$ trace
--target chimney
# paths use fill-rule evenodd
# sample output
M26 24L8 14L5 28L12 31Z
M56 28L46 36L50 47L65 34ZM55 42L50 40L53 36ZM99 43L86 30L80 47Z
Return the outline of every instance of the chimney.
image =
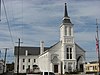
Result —
M28 54L28 50L26 50L25 54L27 57Z
M44 41L40 41L40 53L41 55L44 51Z

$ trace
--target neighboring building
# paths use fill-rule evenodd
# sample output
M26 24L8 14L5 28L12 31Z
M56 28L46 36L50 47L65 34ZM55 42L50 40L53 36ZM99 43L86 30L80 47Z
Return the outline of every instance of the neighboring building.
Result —
M86 71L85 69L86 73L95 73L99 72L99 63L96 61L91 61L93 62L86 63L85 65Z
M19 73L25 73L27 69L32 69L37 66L38 68L38 60L37 62L38 57L40 54L40 47L23 47L25 46L21 47L23 46L20 47L19 56ZM14 52L15 58L14 71L16 74L17 72L17 64L18 66L17 62L18 48L19 47L15 46L15 51ZM46 47L45 49L47 49Z
M62 24L60 26L60 38L59 42L58 42L50 47L49 48L45 48L44 46L44 42L42 41L40 45L40 47L21 47L20 49L19 56L20 54L19 65L19 72L26 72L26 70L29 66L30 64L31 66L30 67L32 70L32 65L33 65L37 65L40 69L40 71L48 71L56 73L63 73L63 74L67 72L73 72L77 70L82 71L84 71L85 52L79 45L75 43L74 38L73 24L72 24L69 16L68 15L66 3L65 4L65 9L64 16L62 22ZM17 55L18 55L17 51L18 47L15 47L15 73L17 70ZM35 58L36 62L34 64L34 60ZM30 63L29 61L30 58Z
M12 71L14 71L14 63L12 62L13 63L8 63L6 64L6 68L7 72Z
M4 73L3 72L3 63L4 65L3 61L0 60L0 74Z
M6 65L4 65L4 61L2 60L0 60L0 73L1 75L4 71L5 74L6 70Z

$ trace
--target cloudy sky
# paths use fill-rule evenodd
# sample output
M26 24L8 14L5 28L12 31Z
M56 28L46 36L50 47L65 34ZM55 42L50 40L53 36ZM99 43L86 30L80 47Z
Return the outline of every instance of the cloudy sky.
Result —
M81 46L86 52L86 61L97 60L97 57L95 47L95 43L96 25L96 17L98 20L98 25L100 25L100 4L100 0L2 0L4 1L4 5L3 6L3 2L1 2L1 13L0 32L0 42L1 58L3 58L4 50L4 48L9 48L7 56L9 60L6 61L10 62L12 60L13 62L13 50L14 46L17 46L17 42L19 37L23 43L20 45L25 46L39 46L40 41L42 40L45 42L45 46L51 46L57 42L59 41L59 29L61 22L62 24L62 20L64 13L64 4L66 1L68 8L68 13L70 17L73 24L74 24L74 28L75 42ZM5 14L4 6L5 4L6 13ZM99 27L99 32L100 30L100 26ZM6 18L7 16L7 20ZM8 23L7 21L8 19ZM9 22L9 26L8 24Z

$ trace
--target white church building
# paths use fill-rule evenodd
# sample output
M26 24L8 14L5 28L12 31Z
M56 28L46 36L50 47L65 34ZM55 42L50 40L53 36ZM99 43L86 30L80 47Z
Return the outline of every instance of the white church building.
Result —
M64 18L63 16L62 22L60 26L60 40L56 43L50 47L44 47L44 42L42 41L41 40L40 47L33 47L21 46L19 52L19 73L26 73L26 70L27 68L32 69L37 66L39 67L40 71L52 72L57 73L63 73L63 74L67 72L73 72L77 70L84 71L84 65L85 57L85 53L84 49L83 49L77 44L76 43L74 40L74 36L73 25L71 21L69 15L68 17L67 6L65 2ZM15 56L15 64L14 69L15 73L17 72L17 68L18 64L17 65L18 50L18 46L15 46L14 54Z

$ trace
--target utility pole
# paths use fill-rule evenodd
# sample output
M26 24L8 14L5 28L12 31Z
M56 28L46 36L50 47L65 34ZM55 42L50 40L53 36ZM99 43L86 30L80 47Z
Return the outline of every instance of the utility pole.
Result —
M0 59L1 57L1 49L0 51Z
M18 42L18 51L17 62L17 75L19 74L19 55L20 47L20 43L23 43L19 41L21 40L20 39L19 37L17 44Z
M5 71L6 60L7 52L8 48L4 48L5 50L5 54L4 61L3 70L3 74Z
M98 75L99 75L100 69L100 59L99 46L99 41L98 28L98 23L96 18L97 31L95 32L97 32L96 43L96 47L98 54L98 64L99 62L98 71Z

